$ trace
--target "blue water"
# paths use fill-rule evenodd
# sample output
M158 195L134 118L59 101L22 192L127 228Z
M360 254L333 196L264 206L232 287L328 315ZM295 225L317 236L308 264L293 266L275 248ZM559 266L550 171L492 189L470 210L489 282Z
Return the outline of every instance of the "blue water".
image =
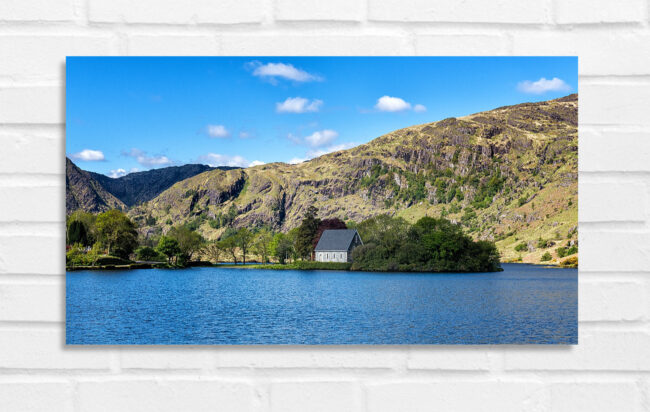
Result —
M285 271L221 268L195 268L180 270L83 271L67 273L67 302L66 335L68 344L471 344L510 343L577 344L577 269L562 269L516 264L504 264L504 272L475 274L423 274L311 271Z

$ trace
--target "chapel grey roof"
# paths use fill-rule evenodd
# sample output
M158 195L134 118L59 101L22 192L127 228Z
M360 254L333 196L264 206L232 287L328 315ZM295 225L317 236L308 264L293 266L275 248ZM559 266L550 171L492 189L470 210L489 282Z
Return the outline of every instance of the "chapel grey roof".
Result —
M331 229L323 231L323 232L315 249L315 251L347 251L351 244L357 231L354 229Z

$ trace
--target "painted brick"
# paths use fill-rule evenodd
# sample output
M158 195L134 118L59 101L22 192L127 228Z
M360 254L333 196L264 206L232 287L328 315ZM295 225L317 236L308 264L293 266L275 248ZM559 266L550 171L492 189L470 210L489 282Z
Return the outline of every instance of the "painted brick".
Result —
M411 346L409 352L407 367L411 369L446 370L490 370L490 363L489 352L475 346L461 347L435 346L433 347L423 346Z
M569 1L555 0L554 4L555 8L555 22L562 24L603 23L613 23L642 22L646 19L645 4L644 0L624 0L616 2L610 2L606 0L573 0Z
M77 388L77 399L79 410L96 412L107 411L107 412L136 410L144 412L151 411L161 412L170 411L224 411L243 412L253 410L256 396L251 386L247 384L226 382L198 378L189 380L146 380L79 382Z
M17 87L0 89L0 123L25 123L48 124L64 123L65 119L64 104L65 92L60 87L42 86L44 87L32 86L27 87Z
M189 0L181 3L171 0L144 0L134 3L128 0L118 0L107 2L100 0L89 0L89 19L94 22L146 23L155 24L188 24L205 23L226 24L249 23L260 23L264 17L265 8L263 0L224 0L217 3L209 0Z
M579 167L580 171L597 172L608 172L612 171L629 172L643 172L650 171L650 164L647 160L650 156L650 131L624 131L596 130L589 128L579 130Z
M491 55L504 55L508 53L508 41L506 37L502 35L474 34L420 34L415 36L415 54L426 56L431 55L446 56Z
M65 338L62 324L60 329L37 330L25 329L0 329L0 369L60 369L107 370L110 365L109 350L101 347L79 347L65 346ZM54 312L62 310L53 308Z
M0 203L0 222L9 221L54 222L59 222L63 221L65 214L63 202L52 202L51 207L43 208L42 199L61 199L61 194L65 189L61 186L58 187L0 187L0 198L8 199Z
M305 34L301 35L269 35L252 33L238 34L225 34L221 36L221 54L226 55L326 55L407 55L413 53L411 42L401 34L392 35L360 34L342 35L338 34L322 35Z
M65 156L64 141L64 129L54 126L47 128L39 128L7 129L0 128L0 142L2 146L0 153L0 173L42 173L46 174L63 173Z
M0 39L0 55L9 55L13 57L0 65L0 76L10 76L14 79L23 79L41 81L55 80L63 84L65 80L65 66L66 56L83 55L107 55L113 53L113 36L108 35L100 36L74 35L29 35L9 36L2 35Z
M290 0L275 0L275 16L276 20L298 21L303 20L325 20L348 21L359 21L364 18L365 8L365 2L360 0L334 0L325 2L318 0L308 0L297 2Z
M13 21L67 21L75 19L74 0L3 0L0 4L0 20Z
M647 103L650 99L650 83L602 83L592 83L580 85L580 124L637 125L650 126L650 118L647 114Z
M494 23L544 23L548 21L548 12L547 5L542 1L533 2L529 1L505 0L486 2L479 0L464 1L462 9L455 3L442 0L369 0L369 19L381 21L418 22L448 22L481 23L485 22Z
M374 412L393 411L413 412L437 410L463 412L461 411L492 410L505 411L539 410L547 400L547 396L543 390L543 385L536 383L509 381L487 382L401 382L378 384L368 384L367 389L367 403L368 409Z
M148 347L137 347L120 349L120 364L123 369L191 369L199 370L212 368L214 365L214 354L212 350L194 347Z
M628 411L630 412L646 410L643 406L641 393L635 382L609 382L603 383L581 382L579 383L571 382L551 384L549 388L550 398L549 409L555 412L566 412L585 411L596 412L600 411L604 412L609 411Z
M579 231L579 237L580 269L586 271L646 271L650 264L650 236L646 233L592 231L582 226Z
M648 317L647 306L645 303L648 299L643 284L636 282L585 281L579 282L579 321L621 321L621 320L632 321L643 319Z
M53 274L60 275L65 273L65 247L63 234L59 237L19 236L0 236L0 273L9 273L18 274L22 273L33 274ZM35 251L38 251L38 258L34 258Z
M364 348L340 346L312 347L270 346L268 347L243 346L239 347L220 347L217 351L217 366L232 368L242 367L249 368L392 368L404 364L406 355L404 349L392 347L370 347Z
M65 320L65 283L62 276L59 282L52 284L0 284L0 321L40 321L61 322Z
M565 55L579 56L579 74L584 75L638 75L650 73L650 50L645 46L650 40L650 34L644 31L618 30L612 31L577 30L573 31L512 31L513 55Z
M636 221L641 222L646 220L647 201L646 186L642 183L613 180L608 182L588 183L583 178L579 182L579 216L580 222ZM599 208L594 208L593 204L598 204Z
M650 333L631 331L585 330L582 324L581 328L578 345L562 347L544 346L523 346L511 351L504 352L505 366L506 370L525 370L532 371L536 370L597 371L650 371Z
M0 382L0 398L3 410L7 411L36 412L40 411L45 412L72 412L74 409L72 397L73 391L72 385L68 383L38 382Z
M361 411L361 390L357 382L284 382L280 383L272 384L270 390L270 397L271 411L286 412L294 411L299 412L307 410L315 412L339 411L344 412Z
M144 56L148 55L153 56L171 56L214 55L219 53L219 45L216 36L208 35L164 35L133 35L128 37L128 54L138 56Z

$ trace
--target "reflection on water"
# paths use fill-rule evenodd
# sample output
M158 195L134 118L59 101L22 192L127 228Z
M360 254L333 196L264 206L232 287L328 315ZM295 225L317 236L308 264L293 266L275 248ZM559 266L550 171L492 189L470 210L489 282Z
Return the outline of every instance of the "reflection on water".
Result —
M504 272L476 274L428 274L304 271L285 271L223 268L194 268L182 270L159 269L103 272L95 271L67 273L67 343L72 344L472 344L495 343L577 343L577 270L535 267L528 265L504 264Z

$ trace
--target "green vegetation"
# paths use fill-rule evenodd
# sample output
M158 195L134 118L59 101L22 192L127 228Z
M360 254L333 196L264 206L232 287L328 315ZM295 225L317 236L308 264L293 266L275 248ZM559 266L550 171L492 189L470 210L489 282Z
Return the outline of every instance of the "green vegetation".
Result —
M552 256L548 251L544 253L541 258L540 261L543 262L552 260Z
M80 245L77 254L88 255L96 243L102 255L111 254L134 260L142 260L135 247L156 248L162 236L181 236L176 232L181 226L203 238L199 247L171 256L178 266L200 260L239 262L248 261L289 263L309 259L318 236L314 229L318 220L315 216L303 224L310 206L319 208L323 220L338 218L350 225L383 214L403 218L410 226L425 216L441 217L458 224L473 240L494 240L503 261L538 263L547 250L558 262L577 253L577 95L562 99L505 107L456 119L452 118L397 130L353 149L330 154L296 165L273 163L257 168L203 171L178 180L146 198L133 195L143 201L123 203L101 187L102 180L91 181L68 160L66 172L75 183L66 196L68 213L81 208L95 214L72 212L68 218L67 246ZM106 208L123 209L137 229L135 245L121 247L110 240L107 233L98 231L95 220ZM237 233L244 227L253 235L250 242L238 238Z
M277 264L255 265L249 265L245 268L262 269L285 270L349 270L352 264L345 262L327 262L305 261L298 261L288 264Z
M393 218L386 215L381 215L363 222L357 226L365 245L357 247L352 254L353 259L352 270L386 271L456 272L487 272L500 270L499 255L493 243L481 241L476 242L462 232L461 227L447 220L428 217L423 217L411 226L403 218Z
M514 250L520 252L529 250L528 249L528 247L526 243L522 242L518 244L514 247Z

